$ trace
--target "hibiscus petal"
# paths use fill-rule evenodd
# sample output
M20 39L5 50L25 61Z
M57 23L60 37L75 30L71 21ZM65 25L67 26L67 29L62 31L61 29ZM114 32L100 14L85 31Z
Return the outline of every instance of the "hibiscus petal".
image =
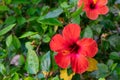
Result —
M102 6L107 4L108 2L108 0L98 0L97 3L97 5L101 6L102 4Z
M96 41L91 38L84 38L77 42L77 44L81 47L80 52L80 53L88 57L94 57L98 51L98 49Z
M74 42L78 40L80 35L81 27L80 29L79 25L75 24L69 24L65 26L62 33L65 40L71 43L71 41Z
M56 34L51 40L50 42L50 46L51 50L56 51L58 51L64 48L64 43L65 43L63 38L60 34Z
M86 10L86 14L88 18L92 20L96 20L98 17L98 10L95 9L95 10L88 9L90 10Z
M79 7L83 6L81 5L84 4L84 6L90 4L90 2L93 2L90 0L79 0L78 3L78 7Z
M73 56L71 58L71 62L72 70L76 73L80 73L80 74L86 71L88 67L88 63L89 65L87 58L81 54L77 55L73 54Z
M81 7L83 2L83 0L79 0L78 3L78 7Z
M107 6L103 6L99 8L99 14L103 14L104 15L108 13L109 9Z
M64 55L60 53L59 52L56 56L55 54L55 60L58 65L62 68L67 68L70 64L70 56L68 55Z

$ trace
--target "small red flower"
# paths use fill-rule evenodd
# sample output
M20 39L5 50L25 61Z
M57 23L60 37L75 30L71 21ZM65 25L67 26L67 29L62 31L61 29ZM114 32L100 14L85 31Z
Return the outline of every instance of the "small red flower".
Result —
M78 3L78 7L81 7L83 3L84 5L83 9L86 13L87 17L91 19L92 20L94 20L98 18L98 15L103 14L103 15L107 14L109 10L107 6L106 5L108 2L108 0L79 0Z
M73 71L77 73L82 73L86 71L88 67L89 64L88 63L87 57L94 57L98 50L96 41L91 38L84 38L80 40L79 38L81 29L79 26L80 25L74 24L67 24L69 25L65 26L62 32L62 36L61 34L57 34L51 39L50 46L51 50L55 51L56 53L57 51L57 55L55 55L55 60L58 65L62 68L67 68L70 64L71 66Z

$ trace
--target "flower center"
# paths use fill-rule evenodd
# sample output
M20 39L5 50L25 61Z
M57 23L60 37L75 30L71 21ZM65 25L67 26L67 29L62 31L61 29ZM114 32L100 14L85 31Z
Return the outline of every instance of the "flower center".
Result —
M90 6L91 9L95 9L95 4L93 3L91 3Z
M71 54L72 53L78 53L78 51L80 47L75 43L73 43L73 44L69 46Z

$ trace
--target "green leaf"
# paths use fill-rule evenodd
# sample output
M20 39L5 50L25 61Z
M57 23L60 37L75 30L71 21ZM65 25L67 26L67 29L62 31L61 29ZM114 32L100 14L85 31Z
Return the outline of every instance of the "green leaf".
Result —
M41 79L45 77L44 74L40 73L39 73L34 77L37 79Z
M12 38L13 40L12 35L9 35L6 40L6 43L7 47L11 47L10 46L12 42Z
M109 41L111 46L113 46L116 50L120 51L120 36L117 35L113 35L109 37L108 40Z
M4 6L0 5L0 11L8 11L10 9L6 6Z
M49 51L42 57L41 62L41 67L42 71L48 71L46 72L50 71L51 61L50 55L50 51Z
M112 71L117 67L117 63L114 63L111 68L111 72Z
M10 80L19 80L19 76L18 73L15 72L14 75L13 73Z
M91 28L90 27L86 27L83 34L83 37L89 38L93 38L93 32Z
M26 48L29 49L33 50L34 48L31 44L31 42L26 42L25 45Z
M98 65L98 69L99 75L98 73L99 77L98 75L99 79L101 77L106 77L107 76L109 71L108 72L108 68L107 65L106 65L102 63L101 63L99 64Z
M22 55L20 55L20 58L18 60L19 65L23 65L25 61L24 56Z
M6 56L7 58L7 51L4 49L0 48L0 59L5 59Z
M79 15L80 15L80 14L82 11L84 5L81 6L81 7L77 9L74 13L71 14L71 17L75 17Z
M67 2L63 2L63 4L62 2L60 6L65 9L66 9L70 7Z
M59 80L59 77L57 76L53 78L51 79L53 80Z
M112 65L113 65L114 61L110 59L107 61L107 65L110 69Z
M109 58L115 60L120 60L120 57L118 53L116 52L111 52Z
M72 24L73 23L81 24L80 23L80 17L78 16L74 17L71 19Z
M33 14L36 12L36 8L32 8L34 7L30 8L27 10L27 14L31 15L35 15Z
M57 9L56 9L48 13L45 17L46 18L54 18L59 16L63 11L63 9L59 8Z
M0 63L0 72L3 76L4 74L5 76L6 70L4 65Z
M13 0L5 0L6 4L10 4L12 1Z
M37 73L39 70L39 61L38 57L35 52L34 50L28 49L27 58L25 66L25 68L29 74L37 74Z
M29 32L26 32L22 35L18 38L23 38L31 36L37 34L37 32L27 31Z
M14 16L12 16L8 17L5 21L5 24L11 24L15 23L16 19Z
M25 78L23 79L25 80L35 80L31 77L27 77Z
M32 0L32 3L37 5L38 3L42 1L43 0Z
M105 80L105 78L100 78L97 80Z
M0 36L4 35L5 34L11 30L16 24L12 24L8 26L1 30L0 31Z
M78 1L79 0L70 0L70 3L76 5Z
M43 42L48 43L50 41L50 37L47 35L45 35L43 39Z
M38 21L38 23L50 25L55 25L53 26L57 25L55 26L61 26L62 25L60 21L55 18L49 18L47 19L38 20L40 19L36 20Z
M16 36L13 36L12 43L16 49L19 49L21 46L21 44L19 40Z
M6 44L8 48L12 46L14 46L14 47L17 51L21 46L21 44L18 38L14 35L9 35L6 40Z
M26 21L27 20L23 17L18 17L17 20L18 24L21 25L25 23Z

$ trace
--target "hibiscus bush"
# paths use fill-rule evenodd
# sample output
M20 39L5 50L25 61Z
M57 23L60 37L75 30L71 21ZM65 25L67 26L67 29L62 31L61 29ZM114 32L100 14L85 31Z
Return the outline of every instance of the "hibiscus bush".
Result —
M0 80L119 80L120 78L120 0L0 0Z

